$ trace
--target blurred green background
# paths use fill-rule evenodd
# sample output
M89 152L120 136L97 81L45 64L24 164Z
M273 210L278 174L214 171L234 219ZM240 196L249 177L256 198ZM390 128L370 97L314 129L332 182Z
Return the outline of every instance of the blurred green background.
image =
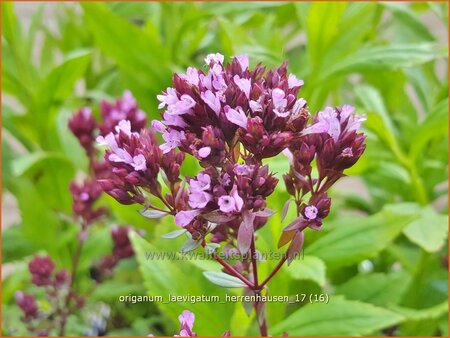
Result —
M68 117L81 106L97 107L100 99L111 99L130 89L150 119L158 118L156 95L170 85L173 72L183 71L189 66L202 67L205 54L220 52L227 57L248 53L252 67L259 61L272 68L287 58L290 71L306 82L300 92L314 113L326 105L352 104L369 119L363 125L368 136L366 153L332 192L332 212L321 233L306 233L305 258L285 267L268 285L272 295L327 294L331 298L329 304L306 304L268 303L267 314L270 334L278 335L286 331L291 335L448 335L448 92L447 3L383 3L369 2L345 3L232 2L212 3L10 3L2 2L2 305L3 335L26 335L13 295L18 289L39 293L30 284L27 263L35 253L47 253L62 267L69 267L79 226L71 220L71 196L68 189L69 181L87 170L87 157L67 126ZM83 335L91 314L101 302L111 307L107 335L173 334L178 327L177 317L184 308L196 313L195 329L199 335L219 334L229 328L234 335L258 335L254 317L247 317L241 304L127 304L116 301L120 295L135 294L225 294L202 276L202 271L219 268L211 261L146 261L145 251L177 250L181 242L161 239L160 235L175 229L173 221L168 219L158 223L143 218L136 212L137 206L121 206L105 195L100 203L108 206L113 216L110 220L94 225L84 249L75 288L88 297L85 311L70 318L67 335ZM114 277L95 288L88 271L91 263L111 250L110 223L129 224L146 230L145 240L133 238L136 257L123 261L116 270ZM275 250L280 231L288 223L280 222L279 212L259 234L258 245L261 251ZM280 183L269 203L278 212L289 197ZM280 176L287 171L286 159L279 157L267 161ZM266 275L277 262L261 262L261 274ZM195 173L193 162L189 161L183 173ZM43 299L39 306L48 306Z

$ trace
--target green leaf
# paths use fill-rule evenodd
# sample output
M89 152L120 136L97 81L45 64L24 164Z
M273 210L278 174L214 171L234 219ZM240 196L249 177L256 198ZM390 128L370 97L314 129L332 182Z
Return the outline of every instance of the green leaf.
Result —
M378 47L374 47L362 48L357 52L351 55L345 59L336 63L325 71L322 75L321 81L331 76L339 74L347 74L352 72L382 69L394 69L417 66L436 59L445 57L447 54L447 49L438 44L432 43L419 43L415 44L400 44Z
M59 105L66 100L68 95L73 91L75 83L85 72L91 57L91 52L87 50L78 50L68 55L62 63L53 69L45 79L38 89L38 108L40 112L39 118L43 121L47 120L53 122L54 114L48 115L53 105Z
M448 312L448 301L445 301L433 307L422 309L415 309L403 307L395 305L390 306L389 309L398 313L405 317L407 320L418 321L424 321L433 319L437 319Z
M141 29L124 19L114 14L102 3L84 3L80 6L84 8L85 22L88 28L92 33L98 47L103 52L112 58L123 71L127 78L131 89L141 104L149 108L154 100L149 99L149 92L154 93L160 92L169 83L171 74L169 62L170 58L166 48L160 41L155 31L146 31Z
M147 209L144 209L139 211L139 213L143 216L149 219L158 219L168 215L168 213L164 211Z
M239 279L238 278L222 272L217 272L205 271L207 272L203 272L203 275L211 282L222 287L227 288L243 288L248 286Z
M362 302L347 300L341 297L334 297L332 295L328 304L322 303L309 304L295 312L281 323L273 327L270 333L273 335L280 335L284 332L289 332L289 335L320 336L352 336L367 335L384 328L397 324L403 320L402 316L391 311Z
M348 218L339 220L339 226L320 238L305 249L308 254L316 256L320 258L330 267L338 267L350 265L361 261L367 258L373 257L389 245L400 233L404 227L417 217L417 206L412 203L410 204L404 203L391 206L387 206L380 212L366 218Z
M143 286L138 284L133 284L112 280L107 280L96 286L95 290L90 294L89 298L96 301L117 301L120 296L135 295L142 295L144 291Z
M410 280L410 275L406 273L392 273L388 274L380 273L374 273L366 275L358 275L335 289L335 293L344 295L347 299L354 300L358 300L374 304L374 305L385 306L389 304L395 304L399 302Z
M435 252L441 249L446 241L448 233L448 216L438 214L432 207L428 206L423 209L419 218L410 223L403 231L403 232L410 241L418 245L428 252Z
M14 182L14 193L17 199L22 220L22 232L24 237L29 241L35 244L38 248L50 251L54 250L58 245L58 236L59 220L55 213L52 212L45 203L35 185L29 179L21 179Z
M160 248L146 241L134 232L129 235L138 261L140 270L145 282L145 286L149 295L159 295L167 299L168 295L186 296L190 295L201 296L218 296L223 300L225 296L226 290L218 287L207 281L203 275L202 270L198 268L193 264L181 258L182 256L176 253L179 259L171 260L156 260L148 261L146 258L146 252L176 252L177 241L160 241ZM231 303L214 303L214 311L211 311L211 303L203 302L199 302L186 304L185 302L169 302L164 304L155 304L168 316L174 319L174 323L179 314L188 307L189 310L195 313L198 318L203 318L195 322L195 330L200 335L205 335L210 334L211 327L216 331L220 333L228 329L230 325L230 317L234 310L235 304Z
M297 280L312 280L321 286L325 285L326 269L325 263L317 257L311 256L305 256L304 259L295 259L291 264L286 270L291 277Z
M324 56L326 50L333 39L339 32L338 27L341 17L345 10L347 3L343 2L318 2L316 3L312 3L308 12L306 23L307 37L308 44L307 44L310 61L312 65L319 63Z
M31 241L24 237L22 230L23 226L19 225L15 225L2 230L2 260L3 264L13 261L19 260L24 258L27 256L32 254L37 251L36 245Z
M448 97L434 107L430 113L428 114L423 122L419 127L412 142L410 150L410 157L414 160L418 157L420 153L425 147L430 140L440 138L448 135Z
M176 238L186 233L187 231L186 229L182 229L180 230L176 230L169 233L165 234L161 236L162 238L171 239Z

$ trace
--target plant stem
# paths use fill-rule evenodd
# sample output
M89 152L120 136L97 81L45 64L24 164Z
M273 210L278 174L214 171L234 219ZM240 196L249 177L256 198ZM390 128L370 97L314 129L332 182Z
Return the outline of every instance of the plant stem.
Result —
M239 279L247 285L250 289L255 290L255 285L246 278L229 264L219 257L216 253L212 253L211 256L220 264L231 274ZM206 245L205 241L202 242L202 247L205 247Z
M279 270L287 259L287 254L285 254L272 271L266 278L259 286L259 289L262 289L274 276Z
M258 289L258 273L257 269L256 252L254 236L253 234L250 248L251 252L251 260L252 264L253 276L254 281L255 289Z
M72 262L71 277L70 275L71 280L68 292L65 301L64 309L63 310L61 324L59 332L59 336L65 336L65 329L67 321L68 313L67 309L69 308L70 296L71 298L73 288L80 259L83 245L85 240L78 240L77 247L75 253L73 257ZM85 227L83 226L81 231L85 231Z
M250 249L251 259L255 289L255 294L260 296L261 290L258 283L258 278L257 263L256 254L255 239L253 234ZM260 322L260 316L259 311L263 311L263 308L258 308L258 303L260 302L255 302L254 305L261 336L265 337L268 336L267 322L266 320L265 313L262 319L262 322Z

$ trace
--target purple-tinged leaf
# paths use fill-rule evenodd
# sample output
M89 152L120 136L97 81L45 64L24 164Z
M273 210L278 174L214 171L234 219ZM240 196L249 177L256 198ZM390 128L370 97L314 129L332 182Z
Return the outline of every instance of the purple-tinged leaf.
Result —
M203 272L203 274L208 280L217 285L228 288L243 288L248 286L238 278L223 272L216 272L206 271L208 272Z
M251 242L253 237L254 229L253 222L255 217L254 214L246 210L242 214L242 221L239 228L238 232L237 241L237 246L241 254L246 254L250 248Z
M212 211L201 216L207 220L213 223L217 223L219 224L228 222L236 218L236 216L234 215L226 215L222 213L218 210L214 210L216 211Z
M265 315L266 313L266 302L258 302L256 305L256 309L257 319L260 326L263 324L266 317Z
M177 193L175 197L174 204L176 205L178 204L181 197L184 191L184 186L185 188L186 183L184 180L183 182L179 188Z
M275 211L268 208L265 208L265 209L255 212L254 215L258 217L269 217L276 213Z
M160 236L163 238L169 239L173 239L178 237L186 233L187 231L186 229L182 229L180 230L176 230L166 234Z
M307 221L302 217L304 216L300 216L293 221L283 229L283 232L295 230L301 231L307 227Z
M294 201L292 199L288 199L284 205L282 210L281 221L282 223L287 215L289 208L290 204Z
M250 316L253 310L253 302L249 301L243 301L242 304L247 315ZM246 299L248 295L249 296L253 296L254 295L254 291L247 287L248 288L244 288L242 295L244 298L242 299Z
M168 212L158 210L144 209L138 212L145 217L151 219L158 219L168 215Z
M289 231L283 231L278 242L278 248L281 248L292 240L296 232L296 230L293 230Z
M287 251L287 256L288 266L292 261L295 257L296 257L303 246L304 240L304 233L302 232L296 232L296 233Z

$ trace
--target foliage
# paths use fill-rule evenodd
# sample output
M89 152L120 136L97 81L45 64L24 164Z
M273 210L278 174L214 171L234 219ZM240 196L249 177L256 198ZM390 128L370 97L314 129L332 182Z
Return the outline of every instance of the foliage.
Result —
M17 4L2 2L2 165L3 192L15 195L21 216L19 223L3 230L2 264L12 264L14 271L2 280L3 335L24 335L14 297L15 290L31 288L25 265L34 253L50 254L60 268L70 268L78 227L71 216L70 180L78 173L87 171L87 161L83 150L67 128L67 122L72 112L83 106L96 106L99 100L120 95L129 87L150 119L157 118L156 96L170 84L173 71L184 71L188 65L201 65L204 55L217 51L227 56L245 54L270 66L277 66L285 59L289 60L291 71L306 82L300 94L310 101L312 111L331 105L354 102L358 113L366 113L367 150L360 162L346 173L362 184L361 191L335 188L332 193L334 208L322 233L308 232L304 261L296 260L271 282L269 292L274 295L329 294L330 304L269 303L267 307L270 334L311 335L419 335L448 334L447 246L448 110L447 45L425 22L425 15L445 32L448 23L446 3L435 3L318 2L312 3L257 2L241 3L154 3L138 2L41 5L33 14L29 26L23 24L17 13ZM95 309L97 303L111 304L112 312L107 335L170 334L176 330L176 318L185 307L197 314L196 331L204 335L229 328L233 335L256 335L257 328L239 304L136 303L128 304L116 301L121 294L226 294L203 276L205 270L219 270L212 262L193 260L181 265L174 261L147 261L145 251L176 251L181 243L177 240L169 241L159 237L176 227L167 219L146 219L133 210L116 204L107 196L98 203L109 207L112 222L127 223L146 231L145 241L135 234L131 236L136 255L119 265L112 280L100 286L89 296L88 309ZM76 287L79 293L89 294L94 284L88 268L111 248L107 221L95 225L82 253ZM262 231L258 240L265 251L276 248L276 235L285 225L277 213ZM67 335L79 335L87 332L88 312L69 319ZM279 184L273 200L281 210L288 196L283 185ZM56 18L56 29L52 29L44 19L51 8ZM269 260L262 265L262 273L267 274L277 262ZM277 157L272 162L283 174L286 170ZM194 170L188 163L182 172L188 175ZM239 294L236 288L227 293Z

